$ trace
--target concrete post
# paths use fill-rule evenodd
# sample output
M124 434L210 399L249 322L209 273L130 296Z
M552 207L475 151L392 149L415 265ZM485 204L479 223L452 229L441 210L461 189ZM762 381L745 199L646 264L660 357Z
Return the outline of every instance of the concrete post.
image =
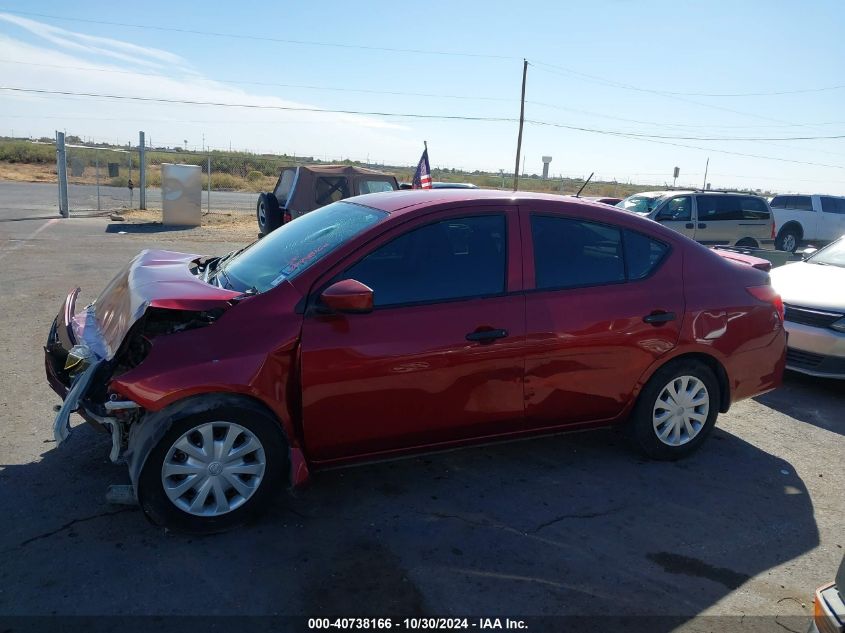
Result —
M69 218L67 175L67 166L65 144L65 133L56 131L57 162L58 192L59 211L62 217Z
M145 149L145 133L141 130L139 134L139 207L142 211L146 209L145 191L146 183L146 172Z

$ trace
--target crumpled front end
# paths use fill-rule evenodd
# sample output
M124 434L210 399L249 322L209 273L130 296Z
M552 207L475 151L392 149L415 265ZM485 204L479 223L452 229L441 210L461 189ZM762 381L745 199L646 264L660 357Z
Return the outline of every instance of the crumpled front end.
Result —
M70 435L70 413L77 412L88 422L111 431L113 444L111 458L116 462L126 442L129 427L143 412L136 403L122 399L108 389L112 379L138 366L145 358L155 337L204 326L214 322L239 294L207 283L198 274L195 255L162 251L143 251L116 275L96 300L77 313L76 306L79 288L70 292L52 325L45 348L45 366L48 383L64 400L54 420L53 433L58 445Z

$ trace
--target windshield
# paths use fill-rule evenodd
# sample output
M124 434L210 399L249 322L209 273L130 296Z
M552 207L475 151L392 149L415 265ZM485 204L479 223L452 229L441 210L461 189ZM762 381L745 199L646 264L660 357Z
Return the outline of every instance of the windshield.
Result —
M293 278L332 251L387 216L386 212L360 205L339 201L308 213L282 226L229 260L220 270L220 280L227 286L239 291L267 291L285 280Z
M823 265L831 265L845 268L845 237L841 238L815 253L807 259L808 262Z
M659 204L663 196L662 192L657 194L649 194L633 195L619 202L616 206L625 210L641 214L646 214L650 212Z

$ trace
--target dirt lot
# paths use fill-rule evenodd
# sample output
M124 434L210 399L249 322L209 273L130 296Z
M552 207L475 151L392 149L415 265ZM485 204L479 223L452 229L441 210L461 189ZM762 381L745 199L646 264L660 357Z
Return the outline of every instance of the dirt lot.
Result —
M789 375L783 389L733 407L701 453L678 463L648 463L630 451L615 433L601 431L470 449L318 474L309 488L281 499L271 514L258 524L224 535L194 538L168 533L149 525L136 508L107 505L103 498L107 484L128 482L125 470L108 462L109 440L79 423L67 444L56 449L51 436L52 406L59 401L44 382L42 347L50 323L69 289L80 284L88 301L139 248L158 247L201 253L223 253L254 237L252 220L177 232L141 223L141 215L117 222L104 218L58 220L6 207L0 199L0 422L0 615L157 615L226 614L323 616L334 615L612 616L613 629L624 616L667 614L678 618L654 623L649 630L667 630L695 616L726 616L690 631L721 630L758 621L762 630L805 630L814 588L831 579L843 553L842 509L845 395L841 384Z

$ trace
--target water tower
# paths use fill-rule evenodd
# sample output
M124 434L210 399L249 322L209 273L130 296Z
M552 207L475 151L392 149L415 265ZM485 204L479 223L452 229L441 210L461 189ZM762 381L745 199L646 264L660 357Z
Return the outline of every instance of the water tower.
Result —
M543 167L542 178L547 180L549 169L549 165L552 160L552 156L542 156Z

